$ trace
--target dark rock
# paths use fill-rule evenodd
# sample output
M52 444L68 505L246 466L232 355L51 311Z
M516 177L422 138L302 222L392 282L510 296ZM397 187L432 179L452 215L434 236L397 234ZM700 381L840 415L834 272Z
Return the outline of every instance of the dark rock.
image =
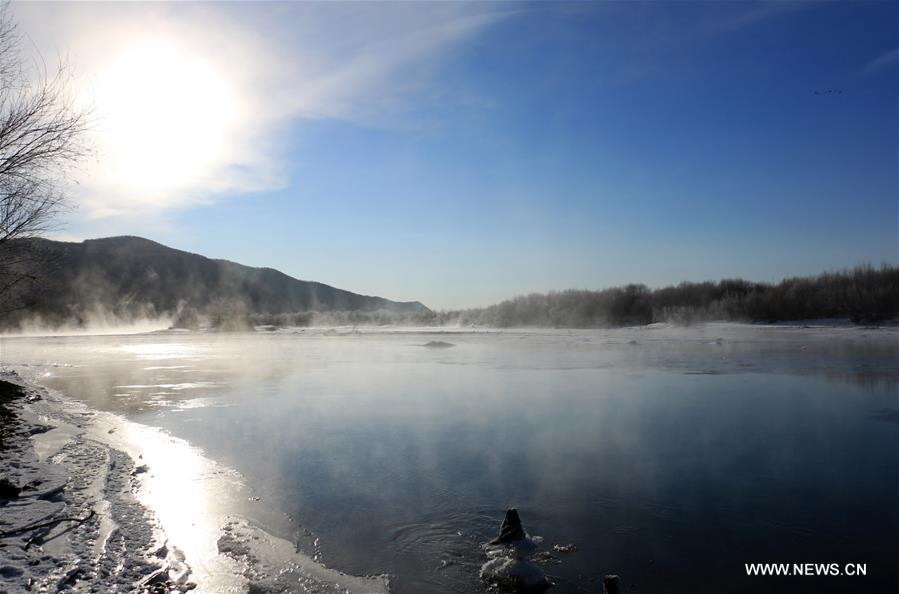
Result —
M4 380L0 380L0 402L9 402L16 398L23 396L24 390L18 385Z
M28 433L31 435L36 435L48 432L54 429L54 426L36 424L28 428Z
M448 348L456 346L452 343L441 341L430 341L421 346L428 348Z
M501 525L498 537L492 540L489 544L504 544L523 539L527 536L523 529L517 509L511 508L507 510L504 520Z
M7 499L13 499L18 497L23 489L3 477L0 481L0 497Z
M618 575L606 575L603 579L603 592L606 594L620 594L620 579Z

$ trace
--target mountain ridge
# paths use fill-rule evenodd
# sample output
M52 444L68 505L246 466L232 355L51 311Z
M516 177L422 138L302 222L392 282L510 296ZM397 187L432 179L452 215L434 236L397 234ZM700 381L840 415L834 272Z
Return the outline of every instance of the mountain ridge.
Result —
M16 288L13 294L4 296L17 304L2 320L3 327L20 325L34 317L51 326L66 324L87 325L91 317L106 316L122 323L141 318L168 316L175 317L188 310L201 316L214 316L308 312L359 311L367 312L382 311L407 314L430 313L429 309L418 301L395 301L377 296L359 294L316 281L297 279L271 267L254 267L223 259L216 259L171 247L143 237L125 235L71 242L42 239L18 240L5 245L9 262L27 260L31 268L26 272L37 278Z

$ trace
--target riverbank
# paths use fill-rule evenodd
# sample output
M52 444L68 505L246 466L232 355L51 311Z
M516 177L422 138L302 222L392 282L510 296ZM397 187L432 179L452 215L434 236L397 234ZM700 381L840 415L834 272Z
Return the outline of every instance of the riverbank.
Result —
M13 591L56 591L69 588L101 591L164 592L286 592L313 589L323 592L388 592L386 577L354 577L323 567L290 542L274 537L237 512L241 503L255 499L239 475L203 457L199 451L159 430L133 423L113 414L94 411L6 371L0 375L0 508L0 575Z

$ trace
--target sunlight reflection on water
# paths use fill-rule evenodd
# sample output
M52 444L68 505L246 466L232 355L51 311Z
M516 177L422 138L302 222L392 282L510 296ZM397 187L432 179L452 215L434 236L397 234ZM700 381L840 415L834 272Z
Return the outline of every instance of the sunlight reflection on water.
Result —
M173 360L197 357L202 354L202 348L198 346L179 342L156 342L152 343L130 344L123 344L118 347L118 351L136 356L139 360Z

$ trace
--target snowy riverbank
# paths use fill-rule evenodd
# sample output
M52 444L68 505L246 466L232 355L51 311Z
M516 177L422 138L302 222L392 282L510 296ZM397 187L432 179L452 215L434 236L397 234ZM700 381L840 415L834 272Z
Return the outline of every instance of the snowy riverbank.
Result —
M274 537L233 511L253 496L238 474L215 464L189 445L158 430L133 423L112 414L93 411L22 379L14 373L1 373L0 382L0 575L12 591L55 591L62 590L156 592L282 592L315 590L322 592L388 592L386 577L355 577L325 568L288 541Z

